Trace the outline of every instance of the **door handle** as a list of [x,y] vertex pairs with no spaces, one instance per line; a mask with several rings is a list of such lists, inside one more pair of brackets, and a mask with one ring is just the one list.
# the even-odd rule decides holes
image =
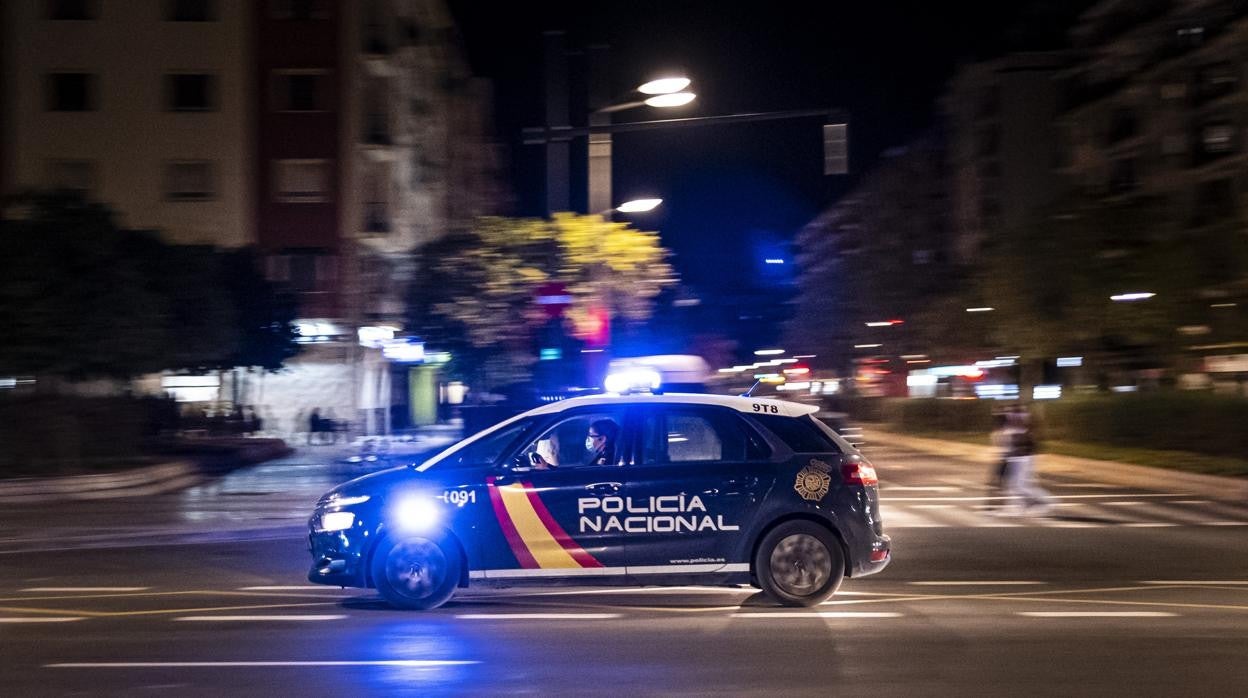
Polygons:
[[586,485],[585,489],[596,494],[609,494],[613,495],[618,493],[624,484],[617,482],[601,482]]

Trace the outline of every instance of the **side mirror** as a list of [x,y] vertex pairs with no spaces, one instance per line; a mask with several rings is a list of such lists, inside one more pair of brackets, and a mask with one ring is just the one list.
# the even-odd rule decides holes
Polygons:
[[526,473],[531,471],[532,469],[526,454],[522,453],[514,457],[509,465],[504,465],[502,468],[503,470],[515,473]]

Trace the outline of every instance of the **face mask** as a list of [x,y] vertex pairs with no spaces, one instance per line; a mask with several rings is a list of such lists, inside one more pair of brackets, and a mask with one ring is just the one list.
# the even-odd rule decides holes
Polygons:
[[594,442],[591,437],[587,437],[585,441],[585,447],[587,451],[595,451]]

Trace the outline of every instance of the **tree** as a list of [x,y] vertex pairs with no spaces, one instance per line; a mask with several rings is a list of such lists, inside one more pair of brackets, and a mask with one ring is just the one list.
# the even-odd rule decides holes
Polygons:
[[0,375],[35,375],[45,379],[128,378],[165,369],[205,370],[251,365],[274,371],[297,350],[291,326],[293,311],[259,274],[251,251],[222,252],[208,246],[177,246],[164,243],[152,232],[119,229],[109,208],[64,193],[32,193],[10,201],[0,221],[0,350]]
[[656,233],[639,231],[595,215],[557,214],[553,220],[482,218],[471,231],[453,234],[418,250],[418,270],[410,292],[408,327],[430,345],[452,352],[452,373],[494,387],[527,380],[534,359],[535,333],[551,319],[535,297],[541,284],[559,283],[568,295],[565,315],[574,327],[584,328],[601,309],[624,321],[641,322],[649,317],[655,297],[676,278]]

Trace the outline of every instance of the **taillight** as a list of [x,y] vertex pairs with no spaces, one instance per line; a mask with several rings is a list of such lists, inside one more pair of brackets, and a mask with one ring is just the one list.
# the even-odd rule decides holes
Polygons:
[[856,460],[842,464],[842,470],[843,478],[846,483],[867,486],[878,486],[878,477],[875,468],[865,461]]

